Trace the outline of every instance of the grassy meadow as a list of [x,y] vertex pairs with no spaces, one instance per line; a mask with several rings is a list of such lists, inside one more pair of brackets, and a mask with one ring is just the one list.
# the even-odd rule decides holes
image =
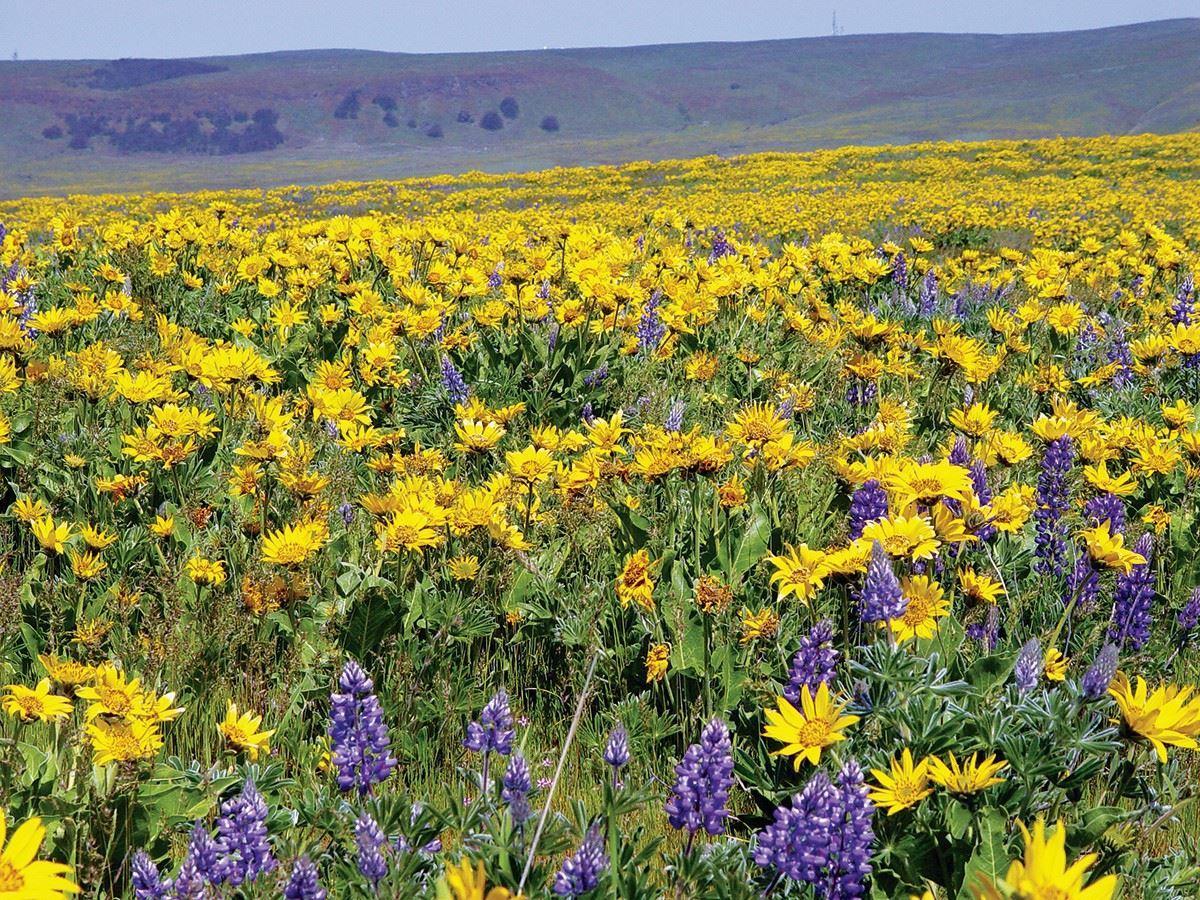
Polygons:
[[1200,694],[1200,313],[1192,274],[1200,265],[1200,137],[1181,135],[900,145],[246,190],[26,197],[0,207],[0,898],[117,897],[750,898],[1194,898],[1200,871]]

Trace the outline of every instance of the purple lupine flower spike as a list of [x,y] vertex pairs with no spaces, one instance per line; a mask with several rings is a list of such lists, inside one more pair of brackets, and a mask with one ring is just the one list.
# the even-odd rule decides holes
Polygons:
[[938,279],[934,270],[930,269],[923,278],[920,286],[918,300],[918,314],[923,318],[927,319],[932,318],[936,310],[938,295]]
[[451,402],[456,404],[466,402],[470,395],[470,390],[463,377],[448,356],[443,355],[441,362],[441,377],[442,385],[449,395]]
[[1123,499],[1118,495],[1106,492],[1089,499],[1085,505],[1085,516],[1093,523],[1098,525],[1106,521],[1110,522],[1110,530],[1112,534],[1123,533],[1126,527],[1126,508]]
[[1176,621],[1183,643],[1187,642],[1200,625],[1200,588],[1195,588],[1187,601],[1177,614]]
[[1153,546],[1153,534],[1147,533],[1141,536],[1135,545],[1135,551],[1146,559],[1145,563],[1134,565],[1128,573],[1118,574],[1114,596],[1112,620],[1107,637],[1121,647],[1128,645],[1134,649],[1140,649],[1149,640],[1155,587],[1154,571],[1152,566]]
[[866,891],[866,880],[872,870],[870,859],[874,835],[872,824],[874,808],[868,797],[868,789],[863,780],[863,773],[857,762],[851,759],[843,767],[837,779],[838,806],[831,818],[831,836],[824,891],[817,891],[830,900],[862,897]]
[[338,786],[344,793],[356,788],[363,797],[370,793],[373,786],[389,777],[397,763],[390,751],[390,738],[379,701],[373,691],[373,683],[356,661],[348,660],[339,679],[340,692],[332,693],[329,730],[333,762],[336,769]]
[[867,525],[888,515],[888,501],[886,492],[877,479],[868,479],[853,493],[849,511],[849,528],[851,540],[858,540]]
[[354,830],[357,856],[356,860],[359,871],[370,884],[373,891],[377,890],[379,882],[387,876],[389,870],[388,863],[382,852],[389,844],[387,838],[374,818],[364,811],[356,819]]
[[1078,554],[1071,572],[1068,577],[1066,592],[1063,597],[1063,604],[1067,605],[1074,599],[1077,613],[1086,614],[1093,609],[1099,595],[1100,585],[1100,574],[1096,564],[1088,552],[1084,550]]
[[507,692],[501,688],[492,698],[482,710],[479,722],[472,722],[468,724],[466,737],[463,743],[465,748],[474,752],[485,753],[496,752],[503,756],[510,755],[515,734]]
[[811,695],[815,696],[821,684],[829,684],[834,676],[841,653],[832,646],[833,628],[829,621],[823,620],[814,625],[801,639],[801,646],[792,659],[788,682],[783,691],[785,698],[795,706],[801,703],[801,688],[807,687]]
[[835,809],[836,791],[826,774],[819,771],[812,776],[802,792],[794,795],[791,808],[780,806],[775,810],[773,822],[758,833],[753,859],[762,868],[773,867],[780,875],[795,881],[816,885],[827,860],[829,852],[831,817]]
[[138,850],[133,856],[131,862],[132,875],[131,879],[135,900],[163,900],[171,896],[171,882],[162,880],[157,866],[144,850]]
[[1043,460],[1042,469],[1037,482],[1037,508],[1034,513],[1036,531],[1035,570],[1044,575],[1058,575],[1062,570],[1066,554],[1067,523],[1065,517],[1069,507],[1069,493],[1068,476],[1074,460],[1074,449],[1070,436],[1064,435],[1049,443]]
[[1025,695],[1032,691],[1037,685],[1043,671],[1043,658],[1040,641],[1035,637],[1029,639],[1022,647],[1016,661],[1013,674],[1018,694]]
[[677,400],[672,405],[664,424],[664,429],[669,432],[679,432],[682,426],[684,413],[687,405],[682,401]]
[[651,353],[656,350],[666,334],[667,328],[662,322],[658,310],[662,297],[661,291],[655,290],[645,304],[636,329],[639,350],[644,354]]
[[603,753],[603,759],[615,772],[627,765],[630,759],[630,750],[627,730],[619,723],[610,734]]
[[533,812],[527,796],[532,789],[532,779],[528,765],[521,752],[516,752],[510,757],[502,779],[501,799],[508,805],[510,815],[516,824],[522,824],[532,816]]
[[879,541],[873,542],[871,555],[863,585],[859,595],[860,617],[862,622],[869,623],[885,622],[903,615],[907,607],[907,603],[889,557]]
[[218,857],[212,881],[217,884],[227,883],[235,888],[275,869],[276,862],[269,840],[266,825],[268,810],[265,802],[252,780],[247,780],[240,794],[221,805],[222,816],[218,819],[216,846]]
[[1175,324],[1187,325],[1191,324],[1194,310],[1194,281],[1192,273],[1188,273],[1181,282],[1176,294],[1171,313],[1171,321]]
[[558,896],[575,898],[593,890],[599,885],[600,877],[608,868],[609,860],[604,850],[603,835],[598,825],[591,825],[578,850],[564,861],[554,880],[553,891]]
[[727,808],[728,792],[732,782],[733,763],[731,743],[727,726],[720,718],[715,718],[703,729],[700,742],[689,746],[681,762],[675,766],[676,779],[665,807],[671,826],[677,829],[685,829],[692,835],[702,828],[710,835],[722,835],[729,812]]
[[1112,680],[1116,673],[1118,662],[1118,647],[1110,642],[1100,650],[1092,664],[1083,676],[1081,683],[1081,691],[1085,700],[1094,701],[1103,697],[1107,692]]
[[327,894],[320,884],[316,865],[306,856],[301,856],[294,865],[289,880],[284,888],[283,894],[284,900],[326,900]]

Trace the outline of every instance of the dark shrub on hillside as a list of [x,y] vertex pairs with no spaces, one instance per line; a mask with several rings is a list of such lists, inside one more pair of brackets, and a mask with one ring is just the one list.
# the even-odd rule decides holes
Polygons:
[[443,130],[441,124],[435,123],[429,126],[425,131],[425,135],[430,138],[443,138]]
[[550,132],[558,132],[560,127],[556,116],[548,115],[542,119],[539,126],[543,131]]
[[168,79],[226,71],[226,67],[190,60],[148,59],[126,59],[113,61],[91,73],[87,87],[109,90],[127,89]]
[[406,121],[406,126],[411,129],[416,129],[418,124],[416,117],[410,118]]
[[499,105],[500,112],[506,118],[512,120],[517,118],[519,114],[519,106],[515,98],[510,96],[504,98]]
[[393,111],[389,111],[383,116],[383,121],[386,126],[390,128],[398,127],[399,121]]
[[458,123],[469,124],[473,122],[474,118],[472,114],[466,110],[461,110],[457,115],[456,120]]
[[104,134],[107,127],[107,118],[97,115],[68,113],[64,117],[66,132],[71,136],[68,145],[73,149],[88,149],[91,138]]
[[387,113],[393,111],[398,107],[396,101],[393,97],[386,95],[378,95],[371,102]]
[[360,93],[358,90],[353,90],[346,94],[335,109],[333,114],[336,119],[357,119],[358,113],[360,109],[360,101],[359,97]]
[[124,153],[154,152],[161,153],[220,154],[252,153],[272,149],[285,141],[277,126],[279,115],[271,108],[260,108],[252,114],[196,111],[190,116],[175,118],[168,112],[156,112],[141,116],[129,115],[121,125],[111,124],[104,117],[68,115],[64,117],[71,139],[70,146],[75,149],[86,149],[92,137],[103,136],[108,138],[114,149]]
[[490,131],[497,131],[503,128],[503,120],[499,114],[494,111],[486,112],[480,121],[480,126],[484,129]]
[[57,140],[62,138],[64,134],[63,129],[57,125],[52,125],[42,130],[41,135],[48,140]]

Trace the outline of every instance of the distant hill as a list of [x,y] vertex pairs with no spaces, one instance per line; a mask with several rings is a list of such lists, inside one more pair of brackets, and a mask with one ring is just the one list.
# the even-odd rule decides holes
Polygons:
[[1200,127],[1200,19],[1179,19],[1095,30],[1027,35],[871,35],[766,41],[492,53],[419,55],[345,50],[289,52],[182,60],[149,59],[3,62],[0,69],[0,196],[87,191],[242,186],[400,176],[472,169],[499,170],[712,153],[922,140],[1185,131]]

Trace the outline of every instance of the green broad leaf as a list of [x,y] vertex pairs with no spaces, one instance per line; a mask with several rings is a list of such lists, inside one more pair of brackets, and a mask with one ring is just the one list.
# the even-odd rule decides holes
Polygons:
[[765,511],[756,504],[733,553],[733,557],[726,573],[731,582],[736,583],[763,557],[769,544],[771,533],[770,519]]
[[693,618],[688,620],[680,637],[674,644],[671,654],[671,669],[686,674],[696,674],[702,672],[704,659],[704,631],[702,622],[698,619]]
[[342,595],[348,597],[352,596],[361,584],[363,579],[359,573],[349,569],[336,578],[336,583]]
[[973,900],[972,887],[981,882],[995,884],[1002,878],[1009,865],[1005,849],[1006,817],[998,809],[990,808],[981,812],[976,821],[977,844],[963,871],[963,881],[957,896],[958,900]]
[[1114,806],[1100,806],[1089,809],[1083,813],[1078,824],[1071,829],[1070,842],[1082,849],[1090,849],[1113,826],[1137,813],[1133,813]]
[[650,523],[643,515],[630,509],[622,504],[617,504],[612,507],[620,525],[619,533],[618,550],[625,552],[631,552],[645,545],[649,535]]
[[426,596],[430,586],[426,578],[417,583],[412,591],[408,610],[403,622],[403,634],[412,635],[414,628],[426,613]]
[[977,660],[966,670],[965,678],[972,686],[982,693],[987,693],[1004,682],[1008,677],[1015,663],[1016,652],[987,655]]
[[971,823],[972,819],[971,810],[957,800],[951,800],[945,810],[944,818],[948,832],[954,839],[962,839]]

